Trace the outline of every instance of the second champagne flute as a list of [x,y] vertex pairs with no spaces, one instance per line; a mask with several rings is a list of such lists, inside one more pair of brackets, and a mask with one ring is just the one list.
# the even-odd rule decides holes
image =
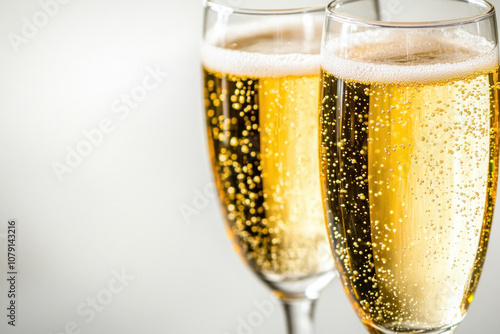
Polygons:
[[498,47],[495,11],[491,5],[481,0],[441,0],[401,1],[398,10],[391,13],[382,7],[382,21],[366,9],[373,0],[338,0],[329,4],[322,53],[321,163],[326,211],[337,267],[351,302],[370,333],[407,333],[436,334],[453,333],[466,314],[476,290],[486,255],[497,189],[499,129]]

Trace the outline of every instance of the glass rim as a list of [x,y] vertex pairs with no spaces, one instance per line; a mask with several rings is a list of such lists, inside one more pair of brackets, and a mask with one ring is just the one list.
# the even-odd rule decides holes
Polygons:
[[361,0],[333,0],[326,8],[326,13],[327,17],[339,21],[339,22],[371,27],[390,28],[431,28],[450,27],[476,23],[489,18],[495,15],[495,9],[493,5],[487,1],[483,0],[452,0],[450,1],[479,5],[486,10],[484,12],[476,15],[461,18],[438,21],[422,21],[394,22],[379,20],[373,20],[365,19],[350,15],[341,14],[335,11],[335,7],[358,1]]
[[227,5],[216,3],[212,0],[204,0],[203,2],[204,8],[209,8],[217,12],[224,11],[228,12],[232,14],[249,15],[284,15],[299,14],[320,12],[325,11],[328,6],[328,4],[302,7],[297,8],[283,9],[254,9],[246,8],[234,7]]

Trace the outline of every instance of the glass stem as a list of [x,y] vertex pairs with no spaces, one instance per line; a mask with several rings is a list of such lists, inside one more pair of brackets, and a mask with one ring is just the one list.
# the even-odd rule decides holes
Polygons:
[[282,298],[281,300],[284,307],[286,318],[288,330],[288,334],[314,334],[314,311],[316,300],[306,299],[308,298],[300,299],[290,299]]
[[376,15],[376,19],[380,21],[382,19],[381,14],[380,2],[379,1],[381,0],[374,0],[374,3]]

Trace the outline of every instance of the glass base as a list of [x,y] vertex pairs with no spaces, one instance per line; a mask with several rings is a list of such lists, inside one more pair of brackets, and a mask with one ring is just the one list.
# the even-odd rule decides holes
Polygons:
[[390,330],[388,329],[384,329],[372,324],[365,324],[366,327],[371,334],[453,334],[457,328],[458,324],[437,329],[410,329],[406,330],[402,329],[397,331]]

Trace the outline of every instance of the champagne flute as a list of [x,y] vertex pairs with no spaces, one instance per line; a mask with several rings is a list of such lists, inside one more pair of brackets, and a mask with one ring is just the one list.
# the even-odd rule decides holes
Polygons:
[[238,9],[208,1],[205,5],[205,26],[202,53],[206,122],[209,148],[213,171],[227,228],[227,232],[240,256],[259,278],[273,290],[284,304],[289,333],[300,334],[313,333],[313,315],[314,303],[321,291],[335,275],[322,207],[319,167],[318,117],[319,81],[319,55],[325,6],[280,10]]
[[401,1],[398,10],[384,12],[385,21],[378,20],[365,10],[371,0],[338,0],[328,6],[322,49],[322,83],[320,115],[320,159],[323,194],[329,232],[337,267],[351,303],[370,333],[453,333],[466,314],[478,284],[486,253],[496,195],[498,164],[499,125],[498,84],[498,53],[495,11],[489,3],[479,0],[443,0]]

